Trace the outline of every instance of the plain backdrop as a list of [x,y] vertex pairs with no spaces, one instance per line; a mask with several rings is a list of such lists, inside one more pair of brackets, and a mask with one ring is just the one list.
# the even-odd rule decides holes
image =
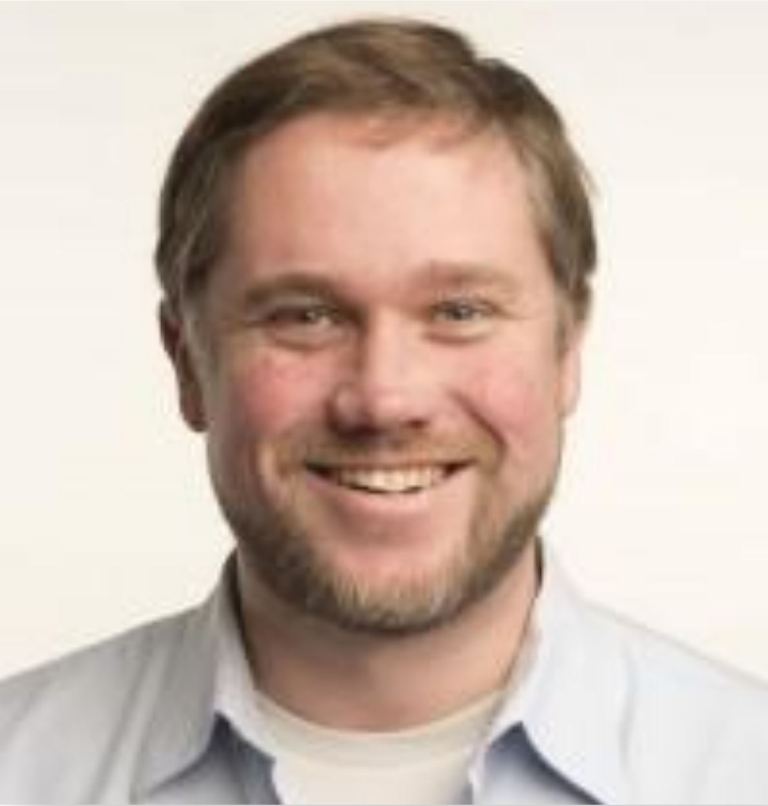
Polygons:
[[199,601],[214,583],[231,543],[209,492],[201,439],[185,431],[177,415],[173,383],[156,335],[157,294],[151,260],[158,188],[171,148],[199,101],[223,75],[258,52],[315,24],[362,15],[415,15],[455,24],[488,50],[527,70],[558,103],[595,178],[601,256],[581,409],[572,420],[561,487],[544,530],[583,590],[611,607],[762,677],[768,677],[768,479],[765,466],[768,455],[768,5],[759,3],[589,2],[323,3],[35,3],[0,3],[0,496],[0,675]]

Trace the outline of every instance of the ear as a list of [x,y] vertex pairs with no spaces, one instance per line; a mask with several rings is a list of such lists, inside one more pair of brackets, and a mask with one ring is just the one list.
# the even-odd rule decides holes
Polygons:
[[159,323],[162,340],[165,350],[173,366],[176,378],[180,412],[188,426],[194,431],[201,432],[206,430],[207,424],[202,389],[193,357],[188,335],[180,318],[166,300],[159,305]]
[[563,334],[561,347],[560,366],[560,410],[563,417],[571,415],[577,407],[580,396],[581,386],[581,361],[582,349],[586,328],[586,319],[577,323],[567,324],[567,332]]

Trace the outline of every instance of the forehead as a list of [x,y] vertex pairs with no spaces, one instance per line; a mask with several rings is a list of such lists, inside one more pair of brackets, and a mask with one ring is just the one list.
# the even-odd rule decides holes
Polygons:
[[222,280],[248,282],[267,279],[284,272],[325,275],[370,285],[378,281],[405,283],[417,270],[435,277],[435,266],[480,266],[511,271],[546,271],[528,194],[528,178],[508,139],[494,129],[469,134],[450,120],[410,121],[318,114],[289,122],[249,148],[239,167],[232,190],[227,250],[219,274]]

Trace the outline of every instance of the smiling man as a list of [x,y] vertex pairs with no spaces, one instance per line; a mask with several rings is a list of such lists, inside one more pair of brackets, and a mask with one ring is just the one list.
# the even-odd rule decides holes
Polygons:
[[13,802],[566,803],[758,803],[768,801],[768,700],[762,688],[583,601],[565,579],[537,533],[557,478],[565,420],[577,403],[582,335],[588,315],[595,246],[583,172],[555,109],[527,77],[500,61],[480,57],[453,31],[417,22],[354,22],[309,34],[251,62],[221,84],[203,105],[178,144],[163,189],[157,263],[162,289],[161,330],[178,384],[181,411],[190,428],[205,434],[212,484],[237,546],[212,599],[198,609],[139,629],[7,682],[0,689],[0,797]]
[[560,444],[560,421],[575,402],[579,335],[566,316],[537,234],[522,168],[504,135],[494,128],[467,136],[463,119],[441,118],[429,122],[350,114],[311,113],[280,127],[245,156],[232,188],[228,243],[195,306],[196,316],[186,335],[174,314],[166,309],[166,340],[180,374],[186,420],[208,433],[213,481],[223,509],[239,539],[239,581],[246,605],[263,588],[302,610],[354,631],[412,633],[446,623],[493,589],[514,569],[513,597],[522,584],[531,592],[535,575],[531,537],[553,484]]

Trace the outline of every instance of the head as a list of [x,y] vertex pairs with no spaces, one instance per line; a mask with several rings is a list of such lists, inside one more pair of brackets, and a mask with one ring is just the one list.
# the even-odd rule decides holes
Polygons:
[[554,107],[527,77],[501,62],[479,57],[462,37],[446,29],[418,22],[355,22],[309,34],[249,63],[223,82],[204,103],[175,150],[163,190],[157,264],[164,295],[162,319],[165,342],[177,371],[183,415],[193,428],[206,432],[211,473],[216,495],[238,541],[241,568],[285,602],[350,629],[384,632],[422,631],[454,617],[495,588],[511,571],[534,536],[555,484],[562,440],[562,421],[576,403],[580,337],[587,314],[595,248],[583,172]]

